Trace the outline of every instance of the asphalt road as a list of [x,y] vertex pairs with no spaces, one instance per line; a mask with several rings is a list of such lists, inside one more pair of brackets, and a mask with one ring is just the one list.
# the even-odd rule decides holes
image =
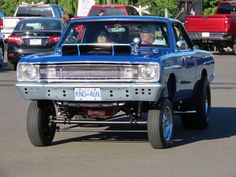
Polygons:
[[212,103],[211,122],[208,129],[204,130],[184,130],[178,118],[175,119],[175,134],[173,147],[162,150],[156,150],[152,149],[148,142],[146,132],[132,133],[110,133],[88,132],[69,132],[57,133],[52,146],[37,148],[32,146],[27,137],[25,125],[26,113],[29,102],[23,99],[14,85],[16,77],[16,72],[4,69],[0,69],[0,177],[98,177],[189,177],[236,177],[236,68],[236,57],[232,55],[221,55],[215,55],[216,63],[215,67],[216,77],[212,85]]

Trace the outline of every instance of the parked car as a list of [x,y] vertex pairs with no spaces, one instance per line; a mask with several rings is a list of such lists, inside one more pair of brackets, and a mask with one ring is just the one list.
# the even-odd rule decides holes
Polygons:
[[88,16],[113,16],[122,15],[120,16],[127,15],[140,15],[138,11],[132,6],[126,5],[102,5],[96,4],[98,5],[93,5],[90,9]]
[[217,14],[209,16],[187,16],[186,21],[186,28],[190,36],[194,43],[202,48],[209,49],[207,48],[212,48],[215,46],[218,50],[220,52],[225,52],[224,48],[230,47],[233,51],[236,56],[236,1],[226,0],[228,1],[220,1],[218,5],[217,12]]
[[55,45],[59,39],[62,32],[64,28],[64,25],[61,19],[51,18],[42,18],[38,17],[40,18],[32,18],[24,19],[18,23],[13,32],[9,37],[8,40],[8,54],[7,52],[8,60],[9,64],[14,66],[15,69],[17,64],[17,63],[20,57],[27,55],[38,53],[53,51]]
[[4,14],[1,10],[0,12],[0,31],[3,27],[3,22],[2,18],[4,17]]
[[4,59],[4,41],[3,36],[0,32],[0,67],[3,63]]
[[[27,115],[27,130],[30,141],[35,146],[46,146],[51,144],[56,130],[63,131],[59,124],[70,125],[64,129],[71,128],[72,123],[78,126],[90,124],[100,125],[127,124],[134,125],[142,124],[147,125],[148,139],[153,148],[165,148],[171,146],[174,127],[173,114],[181,114],[183,126],[187,128],[207,128],[209,120],[209,112],[211,108],[211,99],[210,84],[214,78],[214,62],[212,54],[206,51],[195,50],[191,41],[181,22],[173,19],[157,17],[114,16],[116,17],[89,17],[72,20],[65,32],[56,46],[54,53],[41,55],[34,55],[26,57],[22,57],[17,67],[17,81],[16,85],[23,97],[31,101]],[[126,43],[118,38],[126,34]],[[147,113],[147,119],[145,119],[144,113]]]
[[[4,39],[2,38],[4,38],[1,32],[0,33],[0,67],[3,63],[4,57]],[[0,31],[1,29],[3,24],[2,17],[4,17],[4,15],[2,11],[0,11]]]
[[63,8],[58,5],[54,4],[45,4],[41,2],[42,3],[33,4],[23,3],[16,8],[15,12],[13,17],[6,17],[2,18],[2,28],[0,28],[0,30],[4,36],[4,39],[7,40],[9,35],[10,35],[19,21],[25,18],[32,17],[48,17],[61,18],[64,12]]

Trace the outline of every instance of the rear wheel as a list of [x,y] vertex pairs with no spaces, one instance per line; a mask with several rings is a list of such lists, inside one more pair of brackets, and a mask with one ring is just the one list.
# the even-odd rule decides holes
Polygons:
[[166,148],[170,146],[172,142],[173,130],[173,111],[171,103],[169,100],[170,99],[164,99],[161,103],[160,109],[152,109],[148,111],[148,125],[147,123],[148,137],[149,141],[152,147],[156,149],[161,149]]
[[50,109],[43,109],[38,107],[38,105],[37,101],[32,101],[29,106],[27,114],[27,122],[26,120],[27,130],[28,136],[31,142],[34,146],[46,146],[50,145],[54,137],[56,128],[56,124],[50,123],[50,116],[54,114],[52,110],[51,112]]
[[233,47],[233,51],[236,56],[236,44],[234,44]]
[[210,120],[209,119],[209,114],[211,107],[211,98],[210,85],[206,78],[202,79],[199,85],[198,91],[195,99],[195,103],[196,113],[192,114],[184,115],[181,116],[182,123],[185,129],[203,129],[207,128],[208,125]]
[[12,71],[16,71],[17,65],[18,64],[12,63],[8,61],[8,69]]

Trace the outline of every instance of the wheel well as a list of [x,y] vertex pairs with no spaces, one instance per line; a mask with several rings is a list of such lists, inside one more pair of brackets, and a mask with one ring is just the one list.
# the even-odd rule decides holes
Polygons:
[[173,101],[176,91],[176,78],[174,74],[172,73],[169,77],[167,84],[168,96],[171,101]]
[[48,100],[39,100],[37,101],[38,107],[38,108],[42,109],[46,111],[51,111],[49,112],[55,113],[55,109],[52,101]]
[[204,69],[202,70],[201,79],[206,78],[207,78],[207,73],[206,69]]

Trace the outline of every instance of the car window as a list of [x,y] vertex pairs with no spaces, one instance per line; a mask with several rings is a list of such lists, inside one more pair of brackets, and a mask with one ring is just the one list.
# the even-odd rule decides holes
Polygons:
[[61,16],[59,9],[57,6],[52,6],[52,7],[54,11],[55,17],[60,18]]
[[[106,43],[122,44],[129,44],[133,43],[134,38],[140,38],[140,45],[143,46],[147,45],[150,46],[165,47],[169,47],[169,43],[167,25],[165,22],[138,22],[124,21],[116,22],[111,21],[107,22],[99,22],[93,23],[95,22],[74,23],[70,26],[65,35],[62,41],[62,44],[73,44],[84,43],[82,44],[91,43],[101,43],[97,41],[101,35],[107,38]],[[151,32],[149,31],[152,30],[151,36],[147,33],[146,36],[152,37],[151,43],[142,43],[142,38],[141,33]],[[144,36],[145,39],[145,33]]]
[[[193,47],[192,43],[187,33],[184,29],[182,25],[180,23],[176,22],[175,22],[172,26],[174,34],[175,40],[176,48],[182,50],[192,49]],[[182,43],[181,46],[180,48],[180,43]]]
[[218,10],[218,14],[236,14],[236,4],[225,4],[223,3],[219,5]]
[[60,7],[58,7],[58,9],[60,13],[60,16],[61,18],[64,13],[64,10]]
[[17,11],[16,16],[38,16],[47,17],[51,17],[53,16],[52,12],[52,8],[51,7],[35,6],[19,6]]
[[115,15],[119,16],[122,15],[126,15],[125,9],[123,8],[92,8],[89,14],[89,16],[98,16],[99,13],[102,9],[104,12],[104,16],[117,16]]
[[0,17],[3,17],[4,15],[0,10]]
[[62,30],[62,26],[60,21],[56,20],[43,20],[41,21],[22,21],[19,23],[17,25],[15,29],[16,30],[54,30],[52,31],[57,30]]
[[129,16],[130,15],[139,15],[138,11],[133,7],[128,6],[127,8]]

